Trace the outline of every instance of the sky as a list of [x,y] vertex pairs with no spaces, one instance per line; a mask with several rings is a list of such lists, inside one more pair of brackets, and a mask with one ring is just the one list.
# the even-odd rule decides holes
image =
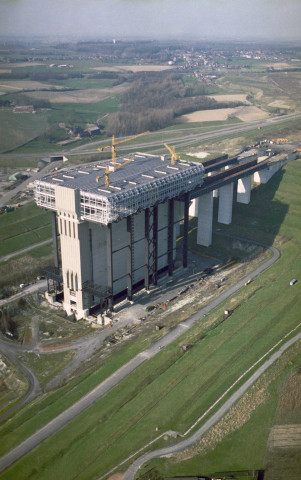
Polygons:
[[104,39],[164,39],[181,40],[188,39],[205,40],[220,39],[258,40],[265,39],[274,41],[301,40],[301,0],[0,0],[0,36],[52,36],[71,37],[78,40],[91,38]]

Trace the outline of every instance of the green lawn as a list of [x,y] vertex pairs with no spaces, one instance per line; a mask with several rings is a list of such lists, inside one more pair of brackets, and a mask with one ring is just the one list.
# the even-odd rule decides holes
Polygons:
[[[288,283],[292,277],[300,278],[301,268],[301,224],[300,197],[298,187],[301,183],[301,161],[295,161],[287,165],[285,174],[278,172],[269,184],[256,188],[252,195],[252,203],[248,206],[235,204],[233,226],[228,226],[227,231],[240,232],[245,236],[276,243],[281,250],[281,259],[251,284],[253,291],[243,289],[232,302],[228,301],[195,327],[178,341],[141,366],[106,396],[74,420],[64,429],[45,442],[2,475],[3,479],[37,479],[42,477],[46,480],[58,474],[65,479],[77,478],[85,480],[97,478],[136,449],[158,435],[154,428],[158,426],[160,432],[172,429],[182,432],[225,391],[232,382],[275,343],[300,322],[301,296],[301,281],[292,288]],[[145,346],[142,340],[120,350],[117,357],[113,356],[100,370],[88,375],[75,387],[75,381],[67,387],[37,402],[0,429],[0,434],[5,440],[0,452],[6,451],[56,414],[90,388]],[[231,304],[235,312],[225,321],[221,322],[223,310]],[[188,340],[194,345],[186,354],[182,354],[179,344]],[[262,446],[259,441],[248,453],[257,459]],[[263,417],[269,426],[271,419]],[[257,221],[255,229],[250,220]],[[221,470],[217,464],[215,471]]]
[[116,83],[116,79],[90,79],[85,77],[83,78],[71,78],[67,80],[63,80],[55,82],[58,84],[67,87],[77,89],[106,88],[111,87]]
[[13,113],[12,108],[2,107],[0,110],[0,135],[1,139],[0,148],[1,153],[12,150],[17,147],[43,134],[47,128],[48,124],[48,113],[44,111],[37,112],[36,114],[22,113],[23,114]]
[[50,212],[37,207],[35,203],[29,203],[11,212],[0,214],[0,257],[44,240],[51,237],[51,221]]

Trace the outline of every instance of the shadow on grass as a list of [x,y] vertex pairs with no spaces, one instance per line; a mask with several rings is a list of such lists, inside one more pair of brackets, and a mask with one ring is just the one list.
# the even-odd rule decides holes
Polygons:
[[236,240],[221,236],[222,233],[234,235],[256,242],[264,243],[269,246],[273,244],[283,222],[288,212],[289,206],[275,198],[276,193],[282,180],[284,172],[283,169],[275,174],[267,184],[258,185],[253,187],[251,194],[251,202],[247,205],[236,202],[236,194],[237,186],[235,182],[234,186],[233,207],[232,223],[229,225],[222,224],[217,222],[219,199],[214,199],[213,226],[212,246],[208,247],[201,246],[196,244],[197,230],[197,218],[190,218],[189,243],[189,248],[194,250],[200,255],[215,257],[225,262],[232,260],[240,261],[253,251],[246,246],[247,244],[243,245]]

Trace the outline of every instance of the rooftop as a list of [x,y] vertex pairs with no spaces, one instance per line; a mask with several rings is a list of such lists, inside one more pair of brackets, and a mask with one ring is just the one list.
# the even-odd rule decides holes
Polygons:
[[[202,164],[177,160],[173,166],[169,157],[138,153],[129,156],[119,157],[114,167],[111,162],[96,163],[90,164],[69,170],[55,173],[47,176],[35,182],[35,198],[38,205],[55,210],[55,186],[62,186],[66,188],[75,189],[80,191],[82,209],[81,218],[99,223],[106,224],[134,213],[141,209],[146,208],[192,190],[203,183],[204,168]],[[109,185],[106,185],[106,167],[109,167]]]
[[[119,157],[116,162],[115,169],[111,162],[95,163],[82,166],[66,171],[56,172],[47,176],[43,177],[43,181],[53,185],[61,185],[68,188],[77,189],[87,192],[97,194],[98,192],[103,196],[109,197],[119,191],[126,191],[132,189],[136,186],[148,184],[160,179],[171,177],[182,172],[189,171],[195,166],[203,174],[203,168],[201,164],[194,164],[183,161],[179,161],[172,167],[169,156],[157,156],[153,155],[136,153],[130,156]],[[109,174],[109,182],[110,186],[105,186],[105,173],[107,164],[111,170]],[[97,181],[98,176],[102,177]],[[122,166],[126,161],[128,163]]]

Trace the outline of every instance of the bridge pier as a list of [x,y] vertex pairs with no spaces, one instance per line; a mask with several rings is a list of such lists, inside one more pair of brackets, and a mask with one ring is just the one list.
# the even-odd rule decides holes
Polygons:
[[232,215],[233,193],[233,189],[234,185],[235,184],[232,183],[225,185],[219,189],[219,197],[218,218],[218,222],[220,223],[227,224],[231,224],[232,220]]
[[250,203],[251,193],[251,183],[252,177],[250,174],[250,176],[239,179],[238,178],[237,193],[237,202],[239,203],[248,204]]
[[212,233],[213,211],[213,193],[209,192],[198,199],[198,216],[197,239],[197,244],[204,246],[210,246],[212,242]]

